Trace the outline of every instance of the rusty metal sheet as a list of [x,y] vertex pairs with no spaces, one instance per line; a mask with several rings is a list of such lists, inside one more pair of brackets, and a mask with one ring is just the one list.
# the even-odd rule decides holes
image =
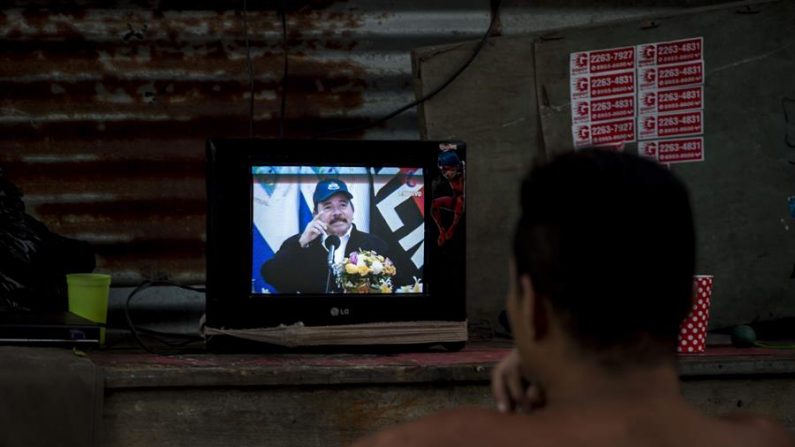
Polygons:
[[[98,251],[98,270],[113,273],[114,285],[131,285],[145,279],[169,279],[200,284],[204,279],[204,140],[211,136],[248,136],[248,86],[243,2],[164,0],[8,0],[0,6],[0,168],[24,190],[29,211],[56,232],[92,242]],[[412,48],[478,39],[488,27],[495,2],[487,0],[433,1],[352,0],[307,0],[286,2],[288,73],[285,136],[307,137],[335,129],[359,126],[413,100],[410,52]],[[254,82],[254,134],[263,137],[278,137],[284,57],[279,2],[248,2],[246,17]],[[550,24],[594,22],[631,14],[624,5],[604,5],[599,14],[584,4],[504,0],[501,29],[513,34],[532,32]],[[374,128],[342,137],[359,138],[419,138],[416,111],[410,111]]]
[[[192,283],[203,283],[205,226],[204,141],[209,136],[247,136],[249,87],[246,65],[246,23],[254,78],[254,132],[260,137],[278,136],[284,59],[281,22],[276,1],[258,5],[251,1],[245,17],[238,4],[175,1],[55,2],[21,1],[4,2],[0,23],[0,168],[23,190],[28,211],[57,233],[91,242],[98,253],[98,270],[112,273],[115,285],[133,284],[145,279],[168,279]],[[412,47],[433,42],[476,37],[489,24],[488,2],[464,2],[452,8],[413,5],[399,10],[387,2],[286,1],[289,74],[287,86],[286,137],[307,137],[327,130],[358,126],[411,100],[409,51]],[[380,127],[350,136],[417,138],[416,115],[412,112]]]

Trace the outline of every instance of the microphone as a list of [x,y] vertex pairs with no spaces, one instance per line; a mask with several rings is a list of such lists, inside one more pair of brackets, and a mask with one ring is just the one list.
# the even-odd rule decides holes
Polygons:
[[324,246],[328,249],[328,265],[332,266],[334,262],[334,253],[337,247],[339,247],[341,242],[339,237],[335,235],[330,235],[332,236],[328,236],[324,242]]
[[340,246],[341,241],[339,237],[335,235],[329,235],[324,242],[324,246],[328,249],[328,256],[327,260],[328,264],[327,280],[326,285],[326,293],[333,293],[332,288],[332,267],[334,263],[334,256],[336,248]]

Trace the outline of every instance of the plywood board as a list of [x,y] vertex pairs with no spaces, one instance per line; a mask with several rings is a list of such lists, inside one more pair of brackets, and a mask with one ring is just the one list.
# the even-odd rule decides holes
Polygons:
[[[497,38],[489,40],[471,66],[445,90],[421,107],[421,136],[428,139],[458,138],[468,144],[467,185],[467,298],[469,321],[477,326],[481,321],[494,321],[504,305],[510,239],[517,216],[518,190],[520,180],[534,158],[541,157],[539,140],[537,106],[535,101],[532,50],[532,38]],[[476,43],[467,43],[418,49],[413,52],[415,88],[418,98],[439,86],[472,54]]]

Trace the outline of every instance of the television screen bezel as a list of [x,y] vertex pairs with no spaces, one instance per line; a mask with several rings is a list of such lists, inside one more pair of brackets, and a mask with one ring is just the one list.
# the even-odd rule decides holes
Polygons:
[[[466,146],[460,141],[375,140],[296,140],[211,138],[207,142],[207,226],[206,325],[216,328],[237,329],[272,327],[297,323],[312,326],[408,321],[466,321],[465,281],[466,269],[464,242],[465,236],[465,218],[459,226],[459,243],[441,247],[437,245],[438,232],[430,215],[433,177],[439,172],[437,160],[441,145],[455,145],[463,156]],[[285,166],[308,165],[314,166],[423,167],[425,183],[425,239],[424,292],[419,294],[361,295],[332,294],[270,295],[255,294],[251,292],[252,236],[252,166]]]

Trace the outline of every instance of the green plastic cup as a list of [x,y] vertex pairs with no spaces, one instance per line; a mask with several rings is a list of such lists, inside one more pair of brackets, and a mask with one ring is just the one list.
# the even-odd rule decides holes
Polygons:
[[[107,320],[107,313],[111,276],[106,274],[86,273],[66,274],[68,298],[68,307],[70,312],[94,322],[105,324]],[[105,339],[105,327],[100,328],[100,343],[104,345]]]

